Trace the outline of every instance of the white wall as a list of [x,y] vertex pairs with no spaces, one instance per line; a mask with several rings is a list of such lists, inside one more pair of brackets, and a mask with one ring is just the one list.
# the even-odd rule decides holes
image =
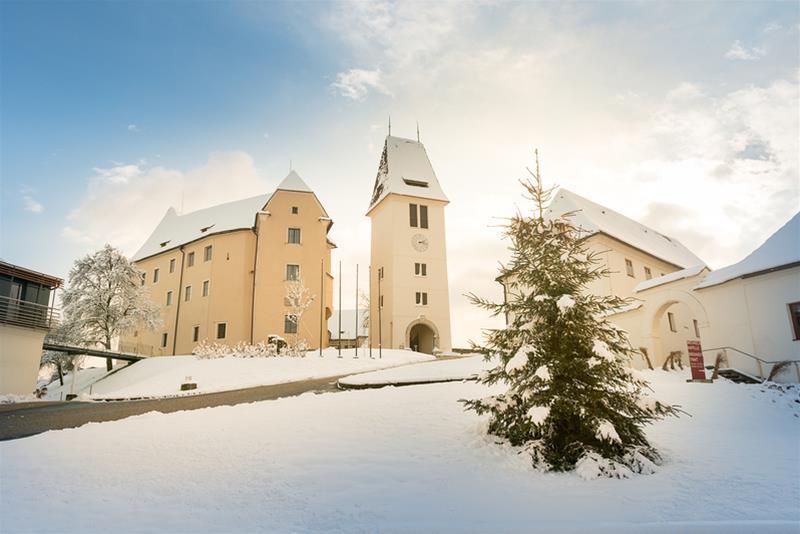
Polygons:
[[10,394],[25,395],[32,394],[36,387],[37,379],[45,334],[45,330],[32,329],[0,324],[0,394]]

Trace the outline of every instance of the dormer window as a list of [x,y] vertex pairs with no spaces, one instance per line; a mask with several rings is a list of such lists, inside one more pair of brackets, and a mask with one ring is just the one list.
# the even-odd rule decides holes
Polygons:
[[425,181],[403,178],[404,183],[409,186],[427,188],[429,187],[429,183]]
[[168,240],[160,243],[160,247],[162,247],[162,248],[166,246],[170,241],[171,240]]
[[214,226],[215,226],[213,223],[212,225],[205,227],[204,227],[199,230],[203,233],[207,232],[210,229]]

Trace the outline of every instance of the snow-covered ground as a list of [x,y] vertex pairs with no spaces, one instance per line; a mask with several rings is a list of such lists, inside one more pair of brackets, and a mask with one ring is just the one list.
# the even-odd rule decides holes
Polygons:
[[427,362],[348,376],[337,381],[343,386],[360,387],[382,385],[389,385],[416,384],[428,382],[438,382],[454,380],[461,380],[475,377],[482,371],[496,365],[485,361],[483,355],[471,355],[465,357],[441,361]]
[[[330,348],[323,350],[323,358],[316,352],[309,352],[305,358],[282,357],[254,358],[229,357],[209,359],[187,356],[154,357],[140,361],[113,374],[93,384],[90,398],[97,399],[160,397],[213,392],[355,373],[419,362],[433,360],[432,356],[405,350],[384,349],[381,360],[377,356],[377,351],[373,351],[372,359],[361,349],[357,360],[353,349],[342,350],[342,358],[338,358],[337,349]],[[196,390],[182,392],[179,387],[188,379],[198,385]]]
[[156,413],[1,443],[0,532],[97,532],[168,531],[172,532],[443,531],[502,532],[560,531],[649,532],[797,532],[800,526],[800,422],[796,388],[790,396],[760,385],[746,386],[720,381],[713,384],[686,384],[684,374],[647,372],[660,399],[681,404],[691,415],[659,422],[648,433],[667,461],[655,475],[585,481],[574,474],[539,473],[530,468],[524,456],[485,437],[482,418],[463,410],[456,400],[487,395],[486,387],[470,382],[349,391],[169,414]]
[[63,379],[64,383],[63,387],[57,379],[47,385],[48,391],[43,400],[66,400],[66,396],[72,392],[76,394],[88,394],[94,383],[103,377],[108,373],[103,362],[103,367],[92,367],[80,369],[75,376],[74,386],[72,372],[67,373]]

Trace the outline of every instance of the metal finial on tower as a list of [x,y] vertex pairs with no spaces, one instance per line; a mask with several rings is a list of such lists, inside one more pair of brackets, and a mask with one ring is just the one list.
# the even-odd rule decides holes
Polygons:
[[420,141],[419,126],[419,122],[417,120],[416,127],[417,138],[418,144]]
[[389,115],[388,122],[388,135],[391,136],[391,115]]

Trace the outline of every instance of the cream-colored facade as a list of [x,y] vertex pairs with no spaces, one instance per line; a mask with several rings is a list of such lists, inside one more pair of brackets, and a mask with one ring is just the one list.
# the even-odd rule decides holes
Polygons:
[[298,335],[312,348],[328,345],[329,335],[325,321],[332,313],[331,251],[334,246],[327,236],[333,221],[312,191],[293,170],[271,196],[259,196],[179,216],[170,212],[134,258],[136,265],[145,272],[144,280],[153,301],[161,307],[163,325],[155,331],[137,330],[120,340],[120,349],[155,355],[189,354],[203,340],[233,345],[239,342],[254,343],[267,340],[270,334],[292,339],[294,321],[286,321],[290,311],[285,303],[287,280],[299,276],[315,300],[302,316],[298,324]]
[[417,141],[388,136],[386,141],[368,215],[371,219],[371,266],[370,289],[371,301],[370,318],[371,322],[370,341],[373,347],[407,348],[432,354],[435,350],[447,351],[451,350],[450,316],[445,229],[445,207],[448,202],[438,182],[423,145]]

